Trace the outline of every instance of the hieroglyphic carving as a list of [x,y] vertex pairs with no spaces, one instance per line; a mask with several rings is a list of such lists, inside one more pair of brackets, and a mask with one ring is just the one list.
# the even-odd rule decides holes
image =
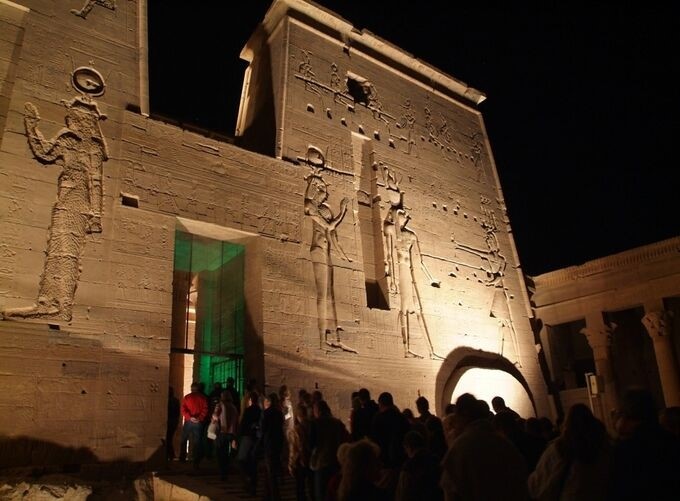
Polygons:
[[440,281],[433,278],[424,262],[419,240],[415,232],[406,226],[411,218],[404,204],[404,193],[399,187],[399,181],[396,176],[387,166],[383,164],[383,179],[387,189],[390,206],[383,224],[383,232],[385,240],[385,272],[388,278],[390,292],[400,294],[399,322],[404,348],[405,357],[423,358],[411,350],[410,343],[410,313],[415,315],[426,340],[431,359],[444,359],[435,352],[422,311],[422,306],[413,264],[414,257],[419,260],[421,269],[433,287],[439,287]]
[[466,244],[461,243],[456,240],[454,235],[450,238],[454,244],[455,248],[480,257],[482,264],[478,266],[470,265],[464,262],[457,263],[463,266],[470,267],[481,270],[485,273],[484,277],[478,280],[487,286],[494,287],[502,287],[502,283],[507,265],[507,260],[501,252],[496,234],[497,228],[497,224],[494,212],[488,212],[480,221],[481,226],[485,232],[484,238],[487,249],[482,249]]
[[[432,115],[432,111],[429,106],[425,106],[424,110],[425,120],[424,126],[428,134],[428,142],[438,147],[445,159],[450,160],[455,158],[457,152],[454,146],[452,133],[449,127],[447,118],[440,112],[439,124],[435,124],[435,121]],[[449,155],[453,152],[453,156]]]
[[470,152],[470,158],[476,170],[476,181],[485,184],[487,183],[486,174],[484,167],[482,154],[484,149],[483,137],[481,133],[478,132],[473,134],[471,138],[472,144]]
[[383,114],[383,106],[378,94],[378,90],[374,83],[365,78],[351,72],[347,72],[347,89],[349,94],[355,103],[363,105],[371,111],[375,119],[380,120],[389,125],[390,121],[385,117],[388,116],[394,121],[394,117]]
[[[451,238],[455,248],[480,258],[480,264],[471,264],[463,261],[453,260],[456,264],[476,270],[484,271],[484,277],[478,277],[478,281],[486,286],[494,289],[489,315],[498,320],[499,336],[501,345],[499,352],[503,355],[505,340],[505,332],[509,331],[515,352],[516,364],[521,367],[521,357],[519,343],[512,321],[509,304],[510,298],[504,284],[505,272],[507,265],[507,260],[501,251],[497,236],[498,226],[494,211],[487,206],[492,202],[488,199],[482,196],[481,201],[483,217],[479,221],[482,228],[485,232],[484,239],[487,248],[483,249],[456,241],[454,234]],[[450,272],[449,276],[456,276],[455,272]]]
[[415,127],[416,121],[415,112],[410,99],[406,99],[403,105],[402,104],[403,112],[395,124],[396,128],[403,130],[406,134],[406,136],[402,135],[395,136],[390,134],[391,138],[397,137],[401,141],[406,144],[404,152],[410,155],[417,145],[415,138]]
[[46,318],[71,320],[73,301],[80,271],[80,261],[87,234],[102,232],[102,172],[103,162],[108,159],[108,150],[99,122],[105,118],[92,98],[104,94],[104,81],[102,75],[92,68],[81,67],[74,70],[72,81],[74,88],[82,94],[69,102],[63,101],[68,110],[65,119],[66,125],[53,140],[46,140],[38,129],[40,119],[37,108],[29,102],[25,106],[25,126],[30,149],[41,163],[62,165],[62,171],[59,176],[57,200],[53,208],[49,231],[45,263],[36,304],[30,307],[8,309],[3,312],[5,318]]
[[335,93],[336,91],[336,96],[342,92],[346,91],[346,85],[344,85],[340,76],[338,72],[338,67],[336,63],[331,63],[330,87]]
[[389,290],[392,294],[397,292],[396,272],[394,252],[396,237],[396,212],[400,209],[404,209],[403,200],[404,194],[399,188],[399,180],[396,176],[387,166],[383,165],[382,171],[384,183],[387,190],[387,199],[390,205],[383,223],[383,230],[385,249],[385,271],[388,281]]
[[[293,76],[303,81],[306,90],[320,97],[323,105],[323,96],[327,94],[332,96],[334,102],[342,103],[352,110],[355,104],[359,104],[370,110],[375,118],[386,123],[395,122],[395,117],[382,110],[382,104],[378,97],[378,91],[374,84],[366,79],[349,72],[343,86],[342,80],[338,72],[338,67],[336,63],[331,64],[330,84],[325,84],[318,80],[312,68],[311,58],[312,52],[301,49],[301,61],[298,65],[297,73]],[[357,98],[352,94],[349,88],[350,84],[356,85],[360,91]]]
[[[437,105],[430,102],[430,95],[426,95],[427,103],[422,110],[423,120],[417,119],[416,111],[411,98],[407,98],[401,106],[402,110],[394,113],[386,108],[379,96],[377,86],[368,79],[349,71],[342,77],[337,63],[331,62],[328,76],[318,76],[312,68],[312,52],[300,48],[300,56],[294,55],[290,56],[297,61],[297,72],[292,76],[304,82],[304,89],[318,97],[329,119],[339,118],[342,126],[348,126],[348,119],[341,114],[336,115],[326,103],[340,104],[353,114],[358,111],[357,105],[367,109],[379,124],[373,125],[373,137],[379,141],[383,136],[388,138],[390,147],[397,149],[397,143],[404,143],[404,148],[398,148],[403,154],[419,156],[418,137],[423,142],[433,145],[447,161],[455,161],[461,165],[466,160],[474,170],[473,179],[479,183],[486,183],[488,173],[484,170],[483,153],[484,149],[483,132],[476,130],[466,133],[452,125],[455,121],[441,111]],[[370,124],[358,123],[358,132],[365,135]],[[315,113],[316,109],[312,103],[306,103],[307,112]]]
[[305,83],[305,89],[320,96],[321,94],[317,86],[313,85],[316,81],[316,76],[313,70],[311,60],[311,52],[303,50],[301,50],[302,55],[301,60],[298,66],[298,73]]
[[99,5],[108,9],[112,10],[116,10],[116,0],[86,0],[84,5],[80,10],[76,9],[71,9],[71,13],[84,19],[86,19],[89,13],[95,5]]
[[[317,298],[317,314],[321,348],[325,345],[346,351],[356,353],[356,350],[348,346],[341,341],[340,334],[343,329],[337,322],[337,316],[334,287],[334,272],[331,251],[333,247],[339,253],[342,259],[351,262],[338,241],[337,228],[344,218],[350,201],[347,197],[342,199],[338,214],[334,215],[330,206],[326,203],[329,197],[328,185],[321,175],[325,167],[325,158],[322,152],[314,146],[309,146],[306,162],[315,169],[306,177],[307,185],[304,201],[304,214],[312,219],[313,229],[310,251],[314,274]],[[335,339],[328,337],[334,334]]]

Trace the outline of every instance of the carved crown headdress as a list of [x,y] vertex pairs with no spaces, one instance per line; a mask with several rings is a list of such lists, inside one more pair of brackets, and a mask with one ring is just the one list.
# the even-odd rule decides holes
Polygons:
[[76,97],[69,101],[65,100],[61,101],[69,108],[80,108],[84,109],[88,112],[93,113],[100,119],[105,119],[106,115],[100,112],[97,103],[92,100],[92,97],[97,97],[103,95],[105,91],[105,84],[103,76],[96,70],[89,67],[82,66],[75,69],[72,74],[71,81],[73,86],[81,95]]

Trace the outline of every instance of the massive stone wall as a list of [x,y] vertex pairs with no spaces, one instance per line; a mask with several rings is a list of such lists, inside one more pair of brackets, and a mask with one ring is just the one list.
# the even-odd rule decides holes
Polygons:
[[[401,406],[411,406],[420,391],[441,409],[451,388],[450,377],[472,352],[521,380],[535,401],[539,413],[548,413],[529,317],[528,300],[493,159],[481,116],[474,106],[481,94],[429,68],[369,33],[360,33],[346,22],[292,0],[288,17],[268,16],[265,30],[252,38],[244,51],[259,79],[270,77],[273,90],[271,103],[262,97],[262,83],[246,92],[241,111],[241,134],[253,143],[248,124],[263,110],[274,115],[277,135],[274,149],[278,157],[300,165],[298,177],[309,182],[299,257],[306,268],[302,284],[317,305],[306,303],[303,327],[304,351],[289,340],[265,336],[268,353],[282,352],[266,366],[271,379],[304,384],[308,365],[331,373],[338,366],[334,381],[322,381],[344,413],[349,403],[346,386],[358,377],[370,389],[392,391]],[[303,355],[293,372],[289,355],[292,347]],[[288,303],[301,305],[299,299],[287,297]]]
[[[358,51],[292,20],[274,35],[251,100],[253,109],[274,109],[271,150],[281,158],[261,155],[145,117],[128,109],[143,108],[137,1],[56,2],[36,0],[16,5],[0,1],[1,60],[8,61],[2,77],[0,169],[0,307],[6,320],[1,321],[0,434],[31,463],[27,449],[49,443],[63,454],[50,456],[52,462],[67,462],[74,453],[80,461],[148,461],[160,448],[165,429],[165,406],[170,340],[174,230],[182,225],[232,235],[246,242],[246,297],[248,316],[246,370],[273,390],[284,382],[292,388],[321,389],[338,417],[349,416],[350,392],[361,387],[393,393],[399,406],[411,406],[420,393],[440,409],[461,371],[474,365],[504,370],[523,383],[540,415],[549,412],[527,316],[528,306],[498,181],[481,117],[470,102],[436,91]],[[242,121],[262,132],[267,124]]]
[[0,323],[0,346],[3,467],[119,461],[136,463],[159,457],[165,425],[174,226],[176,221],[161,214],[135,212],[119,203],[120,141],[125,107],[138,104],[137,1],[63,2],[42,1],[0,2],[1,120],[0,147],[0,309],[5,320]]

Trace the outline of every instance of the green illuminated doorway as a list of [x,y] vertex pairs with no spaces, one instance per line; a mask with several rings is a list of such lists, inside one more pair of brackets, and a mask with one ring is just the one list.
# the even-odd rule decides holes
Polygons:
[[178,230],[175,235],[173,294],[172,331],[170,363],[170,384],[178,397],[188,393],[192,382],[204,382],[206,394],[211,392],[214,383],[221,383],[224,388],[227,378],[234,378],[237,389],[242,393],[244,374],[243,366],[245,318],[244,280],[245,246],[225,241],[210,238]]

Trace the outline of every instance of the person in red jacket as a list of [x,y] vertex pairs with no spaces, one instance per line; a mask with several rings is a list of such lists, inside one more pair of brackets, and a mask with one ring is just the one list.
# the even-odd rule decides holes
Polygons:
[[208,402],[206,397],[201,393],[199,383],[194,382],[191,386],[191,392],[183,397],[181,407],[181,411],[184,421],[181,437],[180,462],[185,462],[187,458],[187,449],[189,449],[189,455],[195,466],[198,466],[202,453],[202,433],[204,428],[203,424],[208,413]]

